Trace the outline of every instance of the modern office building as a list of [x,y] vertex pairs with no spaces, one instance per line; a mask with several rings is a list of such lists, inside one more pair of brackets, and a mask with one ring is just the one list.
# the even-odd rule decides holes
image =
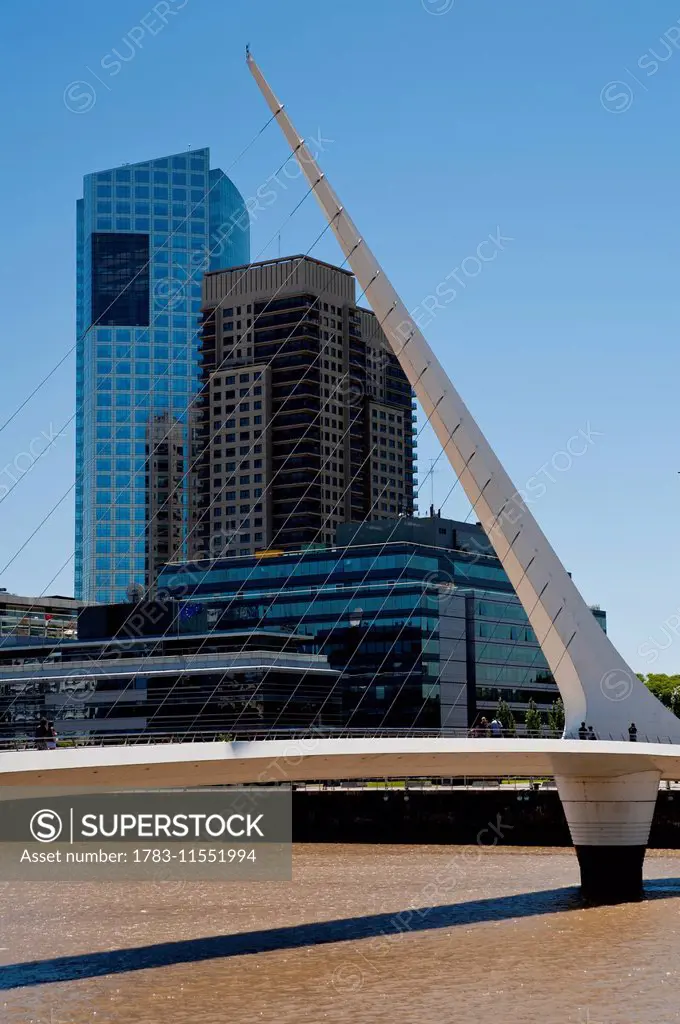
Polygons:
[[[560,695],[530,625],[481,527],[443,519],[433,514],[428,518],[341,525],[336,547],[262,557],[231,557],[203,563],[176,563],[162,571],[157,601],[88,607],[78,617],[78,637],[55,642],[36,633],[0,646],[0,735],[29,737],[41,715],[56,721],[58,733],[228,733],[253,729],[319,727],[470,729],[484,716],[491,718],[500,700],[507,701],[520,729],[531,700],[545,716]],[[592,609],[603,629],[607,627],[604,611]]]
[[8,646],[10,641],[17,642],[24,638],[38,638],[59,640],[77,637],[77,618],[82,604],[70,597],[54,596],[28,597],[8,593],[5,589],[0,589],[0,635],[3,645]]
[[61,739],[76,735],[134,736],[144,733],[181,737],[190,734],[207,739],[224,738],[233,731],[310,726],[315,722],[330,726],[341,724],[339,692],[329,701],[337,675],[324,657],[310,652],[308,638],[265,629],[208,632],[204,616],[170,603],[165,606],[151,603],[98,606],[84,611],[79,624],[79,637],[56,644],[37,640],[6,648],[0,644],[0,738],[31,741],[42,716],[53,722]]
[[296,550],[313,545],[331,545],[339,524],[353,520],[392,518],[413,512],[415,409],[409,384],[372,312],[357,307],[355,279],[350,272],[305,256],[294,256],[234,269],[205,274],[201,339],[201,393],[197,402],[189,551],[191,558],[252,553],[264,549]]
[[[239,191],[220,169],[211,169],[209,149],[204,148],[90,174],[84,178],[83,198],[77,202],[77,378],[75,591],[78,598],[89,601],[123,600],[131,585],[146,587],[152,582],[156,564],[164,557],[162,538],[149,529],[150,491],[167,491],[153,473],[167,474],[151,456],[158,448],[160,426],[166,424],[169,447],[183,450],[177,461],[188,464],[188,414],[198,386],[198,321],[201,304],[201,278],[206,269],[245,263],[249,260],[249,218]],[[183,465],[181,486],[169,496],[170,523],[181,509],[181,540],[168,530],[168,555],[186,554],[188,500]]]
[[[519,724],[532,700],[545,715],[560,695],[535,636],[501,565],[480,526],[442,519],[432,511],[429,518],[340,525],[335,548],[285,553],[270,557],[242,557],[167,566],[159,578],[159,590],[205,609],[210,625],[220,629],[242,627],[289,630],[308,635],[339,675],[336,685],[342,694],[344,724],[357,726],[428,727],[441,726],[466,728],[495,710],[500,699],[507,701]],[[594,608],[596,618],[606,629],[606,613]]]

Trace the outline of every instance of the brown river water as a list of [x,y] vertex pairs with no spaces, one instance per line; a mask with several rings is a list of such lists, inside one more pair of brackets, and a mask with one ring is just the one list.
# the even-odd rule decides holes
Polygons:
[[7,1024],[295,1024],[302,1022],[412,1024],[500,1022],[530,1024],[662,1024],[680,1019],[680,852],[651,851],[646,860],[647,898],[636,904],[584,908],[577,895],[577,862],[571,850],[421,846],[317,846],[295,846],[293,883],[0,884],[0,1023]]

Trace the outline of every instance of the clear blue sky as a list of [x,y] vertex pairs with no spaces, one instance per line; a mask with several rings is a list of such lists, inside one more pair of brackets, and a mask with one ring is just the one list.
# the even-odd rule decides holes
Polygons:
[[[246,196],[253,194],[286,157],[284,141],[273,125],[230,171],[233,161],[267,120],[268,113],[243,61],[246,41],[304,135],[320,130],[328,141],[321,164],[409,305],[417,306],[497,228],[512,241],[475,278],[457,272],[466,287],[426,327],[426,334],[519,487],[541,470],[546,490],[533,510],[587,599],[608,609],[611,635],[637,670],[680,671],[680,640],[652,660],[637,653],[644,641],[669,645],[660,627],[679,610],[677,513],[680,490],[678,439],[678,159],[677,116],[680,52],[660,38],[680,36],[680,7],[666,0],[623,0],[615,5],[579,0],[566,4],[548,0],[345,0],[336,4],[314,0],[168,0],[167,25],[141,0],[119,0],[115,3],[22,1],[4,10],[2,76],[3,201],[0,423],[74,343],[74,206],[86,172],[206,145]],[[73,482],[73,425],[0,505],[0,569]],[[71,417],[74,406],[74,362],[71,357],[0,437],[0,489],[31,460],[22,454]],[[24,593],[40,593],[73,551],[71,494],[3,576],[0,585]],[[289,220],[305,189],[297,180],[253,224],[253,259],[277,255],[280,226],[282,254],[307,251],[324,224],[311,199]],[[573,435],[589,426],[598,433],[585,454],[559,473],[549,463]],[[435,504],[443,502],[454,481],[441,459],[435,479]],[[438,449],[427,433],[420,442],[421,480]],[[463,518],[470,509],[457,486],[443,510]],[[312,254],[340,263],[336,244],[327,236]],[[48,591],[72,593],[72,562]],[[430,504],[429,481],[421,493],[421,512]],[[128,59],[114,75],[115,49]]]

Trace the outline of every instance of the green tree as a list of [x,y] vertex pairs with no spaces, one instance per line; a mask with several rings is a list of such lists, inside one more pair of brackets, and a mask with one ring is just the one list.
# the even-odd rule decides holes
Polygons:
[[663,703],[670,708],[674,691],[680,687],[680,675],[654,674],[649,674],[641,679],[651,692]]
[[541,715],[534,701],[530,700],[528,708],[525,714],[525,725],[526,731],[529,736],[539,736],[541,731],[542,725]]
[[562,734],[564,729],[565,719],[565,714],[563,701],[560,696],[552,705],[548,713],[548,727],[551,733],[557,733]]
[[675,687],[671,694],[670,701],[670,708],[673,713],[676,717],[680,717],[680,685],[679,687]]
[[516,733],[516,723],[512,712],[507,702],[501,699],[498,704],[496,715],[503,728],[505,736],[514,736]]

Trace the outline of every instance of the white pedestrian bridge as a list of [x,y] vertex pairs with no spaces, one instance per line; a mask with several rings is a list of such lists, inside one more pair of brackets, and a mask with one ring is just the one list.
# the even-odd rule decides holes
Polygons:
[[434,735],[345,735],[337,738],[316,734],[293,733],[284,738],[181,742],[116,742],[116,737],[107,737],[107,744],[68,747],[55,750],[0,750],[0,787],[27,786],[151,786],[176,787],[281,782],[389,778],[439,777],[489,778],[506,776],[543,777],[575,774],[612,779],[635,772],[655,772],[661,780],[680,780],[680,744],[602,740],[506,738],[500,739]]
[[259,783],[388,778],[443,777],[491,778],[496,777],[554,777],[579,859],[583,890],[593,899],[622,899],[638,894],[642,885],[642,867],[660,781],[680,779],[680,744],[644,741],[525,738],[474,738],[436,735],[374,736],[302,734],[270,739],[260,738],[225,741],[114,743],[48,750],[6,750],[0,753],[0,800],[10,798],[17,787],[48,786],[68,790],[95,787],[185,787]]

